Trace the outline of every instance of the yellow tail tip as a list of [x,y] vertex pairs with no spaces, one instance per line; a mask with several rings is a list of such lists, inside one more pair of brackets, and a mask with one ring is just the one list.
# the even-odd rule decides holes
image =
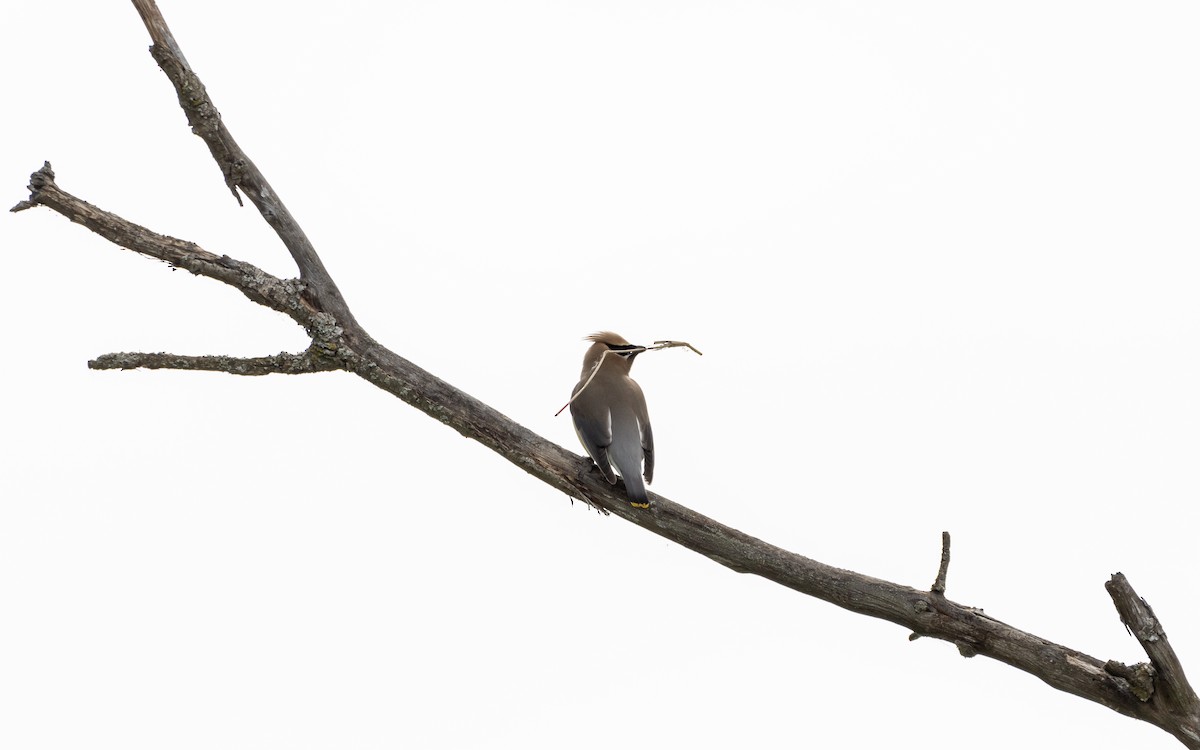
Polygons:
[[632,507],[644,509],[648,509],[650,506],[649,502],[640,503],[631,501],[630,503]]

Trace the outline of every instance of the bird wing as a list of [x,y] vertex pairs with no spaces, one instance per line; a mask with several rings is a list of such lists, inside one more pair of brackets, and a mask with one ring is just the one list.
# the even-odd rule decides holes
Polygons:
[[634,395],[633,404],[636,416],[639,424],[644,465],[643,473],[646,483],[652,483],[654,468],[654,447],[652,430],[648,414],[648,410],[643,392],[637,382],[630,379]]
[[611,415],[608,408],[588,402],[586,395],[571,404],[570,410],[577,435],[590,456],[610,484],[614,484],[616,480],[611,464],[608,449],[612,442],[612,434]]
[[652,429],[648,421],[642,424],[642,444],[644,464],[643,474],[647,484],[652,482],[654,467],[654,453]]

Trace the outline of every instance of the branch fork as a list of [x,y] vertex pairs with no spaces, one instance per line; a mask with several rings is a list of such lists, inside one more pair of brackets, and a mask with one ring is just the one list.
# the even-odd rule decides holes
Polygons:
[[[122,247],[236,288],[253,301],[289,316],[308,333],[313,342],[304,352],[249,358],[141,353],[108,353],[88,363],[94,369],[149,368],[220,371],[243,375],[320,372],[339,369],[353,373],[478,442],[565,494],[660,535],[736,571],[752,573],[862,615],[888,620],[911,630],[914,637],[930,637],[956,644],[964,656],[984,655],[1034,675],[1051,686],[1160,727],[1191,749],[1200,750],[1200,704],[1157,617],[1119,572],[1106,585],[1123,622],[1145,650],[1150,662],[1131,666],[1098,659],[1025,632],[944,597],[951,549],[949,534],[944,532],[939,572],[928,592],[830,566],[781,549],[654,494],[655,515],[633,512],[624,496],[593,472],[581,470],[584,459],[539,436],[486,405],[375,342],[357,322],[308,239],[259,170],[234,141],[198,77],[192,71],[153,0],[132,0],[153,40],[152,54],[173,84],[194,131],[206,143],[232,192],[245,194],[279,237],[298,267],[299,278],[279,279],[247,263],[206,251],[195,244],[159,234],[96,207],[59,189],[49,162],[31,176],[30,197],[12,208],[16,212],[43,205]],[[685,342],[658,341],[640,351],[685,347],[701,353]]]

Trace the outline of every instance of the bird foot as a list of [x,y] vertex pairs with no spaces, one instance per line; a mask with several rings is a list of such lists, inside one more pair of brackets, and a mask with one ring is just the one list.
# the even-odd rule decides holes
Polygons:
[[585,497],[586,498],[581,498],[587,507],[598,512],[601,515],[606,516],[610,515],[610,511],[598,505]]

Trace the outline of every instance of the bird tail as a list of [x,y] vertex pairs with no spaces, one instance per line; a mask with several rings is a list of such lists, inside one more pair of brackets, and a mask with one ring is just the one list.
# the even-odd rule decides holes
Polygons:
[[630,476],[622,476],[631,505],[636,508],[649,509],[650,503],[645,487],[642,476],[637,473],[631,473]]

